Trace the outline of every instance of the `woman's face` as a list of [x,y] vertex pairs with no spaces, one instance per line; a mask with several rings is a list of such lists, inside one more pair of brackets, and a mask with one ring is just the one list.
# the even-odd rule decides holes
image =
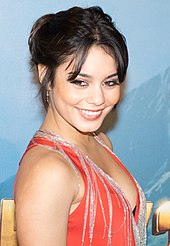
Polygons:
[[119,83],[117,73],[117,68],[114,59],[109,55],[101,47],[95,46],[90,49],[86,59],[79,74],[74,81],[69,81],[68,79],[70,75],[73,71],[74,64],[71,64],[68,68],[69,61],[59,66],[56,71],[54,85],[53,89],[51,89],[50,96],[51,102],[49,107],[53,107],[54,114],[57,125],[63,129],[63,127],[72,128],[84,133],[96,131],[101,125],[104,119],[118,101],[120,96],[120,86],[116,83]]

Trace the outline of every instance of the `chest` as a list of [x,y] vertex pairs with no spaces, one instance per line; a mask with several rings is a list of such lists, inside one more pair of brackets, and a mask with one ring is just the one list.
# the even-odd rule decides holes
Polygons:
[[[83,189],[83,194],[80,199],[80,202],[74,205],[75,212],[70,215],[69,219],[72,221],[73,217],[77,220],[76,225],[81,229],[82,221],[86,221],[87,231],[94,232],[93,236],[98,235],[96,241],[97,242],[101,242],[101,245],[108,245],[108,241],[110,241],[112,236],[113,242],[119,243],[113,245],[125,245],[126,239],[126,235],[130,232],[125,230],[128,228],[131,228],[131,211],[130,206],[136,207],[136,194],[137,192],[136,187],[132,178],[128,173],[116,160],[111,154],[112,153],[101,153],[97,155],[91,155],[91,158],[89,157],[84,158],[84,160],[78,164],[83,168],[78,169],[84,178],[84,188],[82,184],[79,190]],[[106,231],[107,236],[103,238],[103,231]],[[134,187],[134,193],[131,198],[130,194]],[[99,240],[99,235],[102,237]],[[129,237],[133,240],[130,234]],[[133,203],[133,197],[135,202]],[[99,243],[95,244],[99,246]],[[89,225],[88,222],[88,217],[89,219]],[[127,199],[129,202],[128,204]]]
[[125,195],[131,206],[132,210],[136,207],[137,197],[137,190],[136,185],[132,176],[117,158],[116,156],[104,148],[98,145],[94,152],[90,154],[90,159],[105,173],[116,182]]

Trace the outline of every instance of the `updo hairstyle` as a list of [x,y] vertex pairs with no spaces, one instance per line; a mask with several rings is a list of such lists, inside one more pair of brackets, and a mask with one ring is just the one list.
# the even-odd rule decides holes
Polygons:
[[37,66],[40,64],[45,65],[46,69],[41,86],[40,91],[45,109],[47,110],[48,106],[48,103],[46,99],[46,95],[49,85],[53,88],[55,72],[58,66],[59,66],[71,58],[74,63],[74,69],[73,73],[69,79],[71,80],[75,79],[80,72],[82,66],[85,61],[88,52],[91,47],[95,45],[100,46],[110,55],[115,59],[117,67],[118,78],[120,83],[124,81],[128,64],[128,53],[125,38],[117,29],[110,16],[104,13],[100,7],[94,7],[86,8],[74,7],[65,11],[61,11],[55,14],[51,14],[45,15],[38,19],[34,24],[28,41],[31,55],[31,63],[32,67]]

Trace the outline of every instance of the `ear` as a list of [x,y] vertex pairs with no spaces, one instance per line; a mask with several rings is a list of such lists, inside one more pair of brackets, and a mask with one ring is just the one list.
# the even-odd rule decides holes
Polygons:
[[46,72],[47,68],[45,65],[39,64],[38,65],[38,77],[41,84],[42,82]]

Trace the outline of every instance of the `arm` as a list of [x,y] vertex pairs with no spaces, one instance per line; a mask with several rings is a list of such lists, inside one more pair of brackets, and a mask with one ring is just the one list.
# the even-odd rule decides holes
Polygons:
[[20,246],[62,246],[66,245],[67,229],[68,218],[71,205],[75,195],[77,182],[75,180],[75,175],[72,169],[60,155],[55,153],[51,153],[45,157],[41,158],[35,162],[30,158],[28,166],[28,160],[24,161],[27,163],[22,163],[20,172],[17,179],[17,183],[15,192],[16,208],[17,235]]

